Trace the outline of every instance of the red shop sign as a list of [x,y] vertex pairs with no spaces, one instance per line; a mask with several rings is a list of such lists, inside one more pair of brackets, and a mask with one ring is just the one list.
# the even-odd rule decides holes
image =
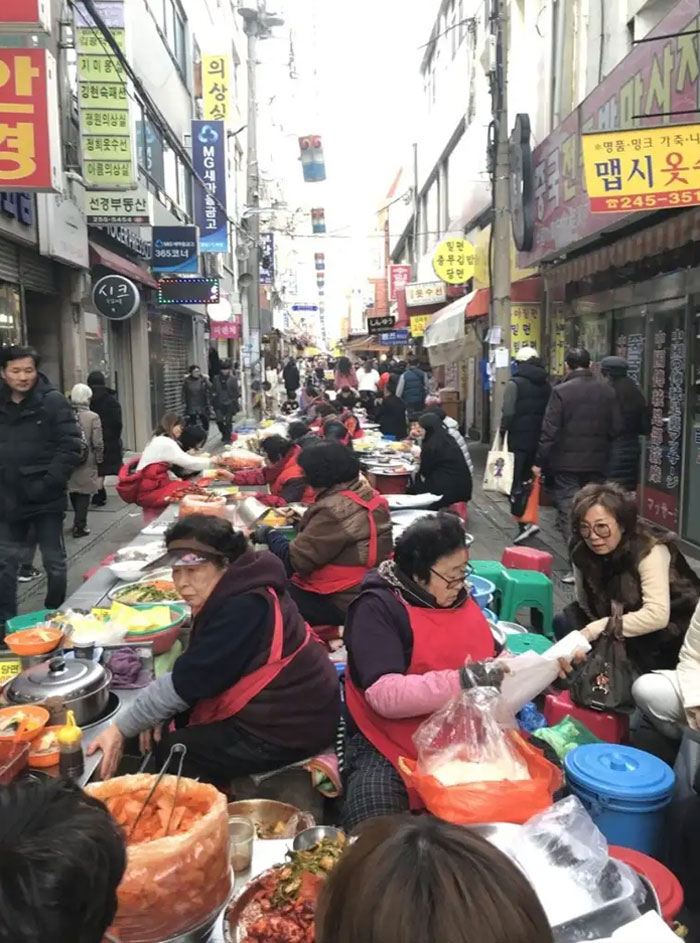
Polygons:
[[33,27],[48,31],[48,0],[3,0],[0,4],[0,25],[4,31],[13,31],[19,28]]

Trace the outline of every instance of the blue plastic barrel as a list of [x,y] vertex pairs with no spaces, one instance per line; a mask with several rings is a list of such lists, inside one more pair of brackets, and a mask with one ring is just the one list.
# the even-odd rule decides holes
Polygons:
[[676,777],[671,767],[653,755],[629,746],[613,744],[598,743],[579,746],[570,752],[563,761],[569,788],[582,802],[595,822],[610,844],[632,848],[656,858],[660,849],[667,807],[670,803]]
[[470,593],[472,597],[482,609],[486,608],[491,600],[496,588],[493,582],[485,578],[470,573],[468,577],[468,582],[470,589]]

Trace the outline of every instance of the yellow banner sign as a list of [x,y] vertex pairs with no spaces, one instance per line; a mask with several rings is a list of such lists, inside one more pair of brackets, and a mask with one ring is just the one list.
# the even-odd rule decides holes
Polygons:
[[444,239],[436,248],[433,257],[433,268],[437,277],[448,284],[462,284],[469,280],[474,275],[475,263],[475,251],[473,245],[463,238]]
[[591,211],[597,213],[617,213],[700,205],[700,124],[692,124],[586,134],[582,136],[582,149],[585,171],[585,177]]
[[513,358],[521,348],[532,347],[537,350],[538,355],[541,354],[541,310],[539,304],[511,304],[511,340],[510,347]]
[[229,60],[226,55],[220,55],[204,54],[202,58],[203,116],[204,120],[218,120],[227,121],[230,113]]
[[412,338],[424,337],[425,329],[432,315],[428,314],[426,315],[418,315],[410,317],[410,331]]

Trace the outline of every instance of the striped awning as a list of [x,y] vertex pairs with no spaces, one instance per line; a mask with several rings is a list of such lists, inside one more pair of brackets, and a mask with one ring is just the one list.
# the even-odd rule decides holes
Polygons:
[[665,251],[679,248],[687,243],[700,240],[700,208],[683,212],[679,211],[674,213],[662,222],[633,234],[619,238],[615,242],[550,268],[546,272],[547,279],[560,284],[575,282],[611,268],[620,268],[627,264],[660,254]]

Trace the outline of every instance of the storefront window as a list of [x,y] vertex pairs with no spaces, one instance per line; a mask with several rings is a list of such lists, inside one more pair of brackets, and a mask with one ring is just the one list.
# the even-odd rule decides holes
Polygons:
[[584,315],[573,319],[571,326],[573,334],[572,339],[572,346],[585,348],[590,354],[592,363],[597,363],[604,357],[611,353],[611,338],[612,316],[611,312],[599,314]]
[[685,503],[684,525],[682,537],[700,545],[700,298],[695,298],[691,323],[692,333],[688,343],[690,358],[690,385],[688,401],[688,416]]
[[18,287],[7,283],[0,283],[0,347],[22,344],[21,313],[21,301]]
[[84,315],[85,333],[87,356],[87,365],[88,373],[94,370],[102,371],[109,383],[110,366],[109,345],[109,333],[108,324],[101,316],[85,310]]
[[645,367],[645,319],[638,309],[633,309],[628,311],[618,311],[614,312],[613,333],[613,349],[615,354],[627,360],[628,364],[628,375],[633,378],[640,387],[644,387]]

